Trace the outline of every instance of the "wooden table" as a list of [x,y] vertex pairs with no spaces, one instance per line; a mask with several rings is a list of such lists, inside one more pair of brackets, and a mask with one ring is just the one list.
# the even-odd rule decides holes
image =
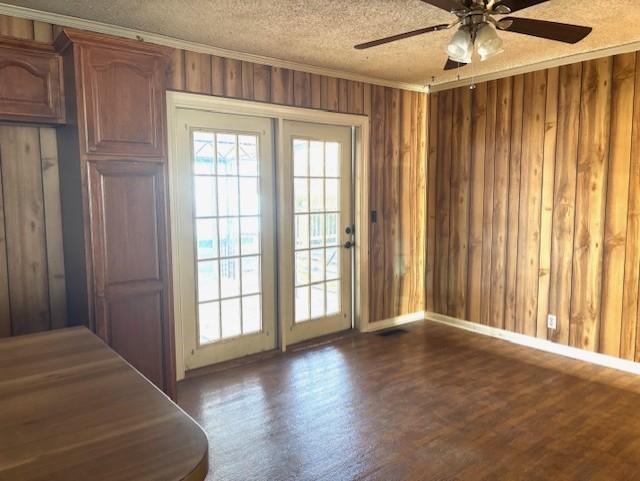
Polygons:
[[208,444],[204,432],[190,417],[86,328],[80,327],[0,340],[0,480],[95,481],[173,480],[202,481],[207,474]]

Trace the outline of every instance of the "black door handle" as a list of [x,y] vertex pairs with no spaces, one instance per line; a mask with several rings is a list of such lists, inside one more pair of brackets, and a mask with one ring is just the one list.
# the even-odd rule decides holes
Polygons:
[[355,242],[351,241],[347,241],[343,246],[346,250],[347,249],[351,248],[355,246]]

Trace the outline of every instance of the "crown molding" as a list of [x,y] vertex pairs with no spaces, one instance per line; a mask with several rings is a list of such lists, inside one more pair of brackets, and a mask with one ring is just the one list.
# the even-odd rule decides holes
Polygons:
[[436,84],[430,84],[429,88],[429,92],[435,92],[453,89],[479,83],[536,71],[572,64],[620,54],[635,52],[640,50],[640,41],[637,41],[621,45],[609,47],[571,55],[498,71],[476,76],[463,78],[458,80]]
[[69,27],[126,38],[141,40],[145,42],[201,53],[266,65],[333,77],[420,92],[428,92],[428,87],[423,85],[394,81],[327,68],[288,61],[276,58],[240,52],[199,43],[174,38],[169,36],[122,27],[80,18],[12,5],[0,2],[0,14],[44,22],[65,27]]

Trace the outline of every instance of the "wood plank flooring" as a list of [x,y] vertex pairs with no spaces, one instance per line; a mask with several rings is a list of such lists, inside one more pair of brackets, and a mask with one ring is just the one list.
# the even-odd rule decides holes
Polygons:
[[210,448],[210,480],[225,481],[293,480],[444,481],[627,481],[640,479],[640,377],[548,354],[433,323],[417,323],[405,328],[407,333],[383,337],[372,334],[350,336],[323,345],[181,382],[179,389],[179,402],[208,432]]

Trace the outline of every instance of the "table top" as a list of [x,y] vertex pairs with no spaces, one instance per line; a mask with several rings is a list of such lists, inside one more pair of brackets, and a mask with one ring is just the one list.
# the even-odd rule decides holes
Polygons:
[[77,327],[36,334],[0,339],[0,480],[95,481],[147,480],[160,481],[168,480],[201,481],[206,477],[208,444],[205,433],[187,414],[86,328]]

